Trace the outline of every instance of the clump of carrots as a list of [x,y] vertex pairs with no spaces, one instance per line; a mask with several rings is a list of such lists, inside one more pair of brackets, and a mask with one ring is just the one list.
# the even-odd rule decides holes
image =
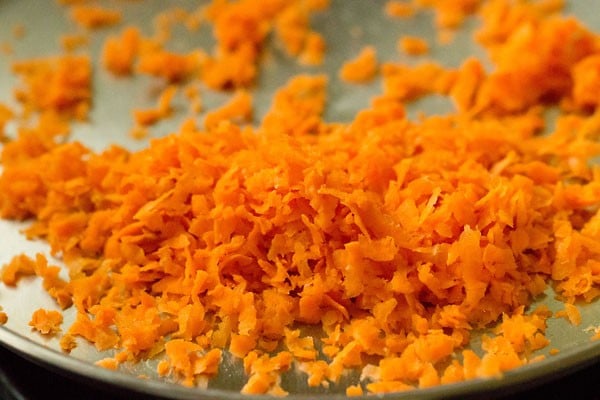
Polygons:
[[[77,321],[65,328],[61,343],[67,352],[81,336],[101,350],[120,349],[116,356],[99,364],[113,369],[123,362],[162,356],[157,373],[174,376],[190,387],[217,373],[223,350],[241,359],[248,378],[241,392],[285,394],[280,375],[297,364],[311,386],[336,384],[347,368],[362,369],[363,380],[347,389],[348,395],[397,391],[493,376],[531,361],[531,352],[549,345],[545,334],[548,309],[527,310],[527,306],[551,284],[567,305],[563,316],[578,322],[575,301],[594,301],[600,294],[600,170],[589,161],[600,153],[598,100],[588,94],[600,85],[600,37],[572,18],[564,18],[552,4],[495,0],[486,2],[463,1],[456,9],[439,8],[442,28],[454,27],[467,14],[478,11],[484,23],[475,36],[488,51],[495,67],[490,72],[474,57],[453,69],[429,61],[411,66],[379,62],[369,47],[340,74],[360,83],[381,73],[383,91],[349,123],[330,123],[322,118],[326,103],[327,77],[304,74],[293,78],[275,94],[272,108],[255,127],[244,124],[251,112],[251,95],[241,89],[230,103],[211,113],[203,128],[188,122],[176,133],[151,141],[147,148],[134,152],[115,146],[96,153],[80,143],[63,140],[69,129],[65,118],[81,116],[89,98],[88,85],[70,81],[50,99],[36,97],[34,68],[25,63],[16,69],[31,86],[18,95],[26,108],[39,113],[39,124],[21,130],[17,138],[3,144],[0,183],[0,213],[3,218],[32,220],[27,236],[47,239],[52,254],[62,258],[69,272],[65,281],[43,255],[17,257],[2,270],[3,283],[14,286],[22,275],[37,275],[61,308],[76,307]],[[300,55],[311,37],[304,12],[278,0],[261,9],[242,1],[230,4],[217,1],[207,14],[215,24],[221,58],[174,58],[161,50],[147,50],[135,30],[125,30],[120,40],[108,39],[105,67],[118,74],[130,74],[140,48],[140,71],[164,76],[171,86],[203,68],[206,85],[242,87],[255,77],[254,63],[271,22],[291,54]],[[432,93],[454,100],[455,112],[413,120],[406,117],[405,103]],[[494,325],[493,335],[483,337],[483,356],[467,348],[473,329]],[[234,76],[212,75],[242,55],[252,62]],[[563,110],[553,130],[545,135],[544,109],[550,104]],[[42,332],[58,332],[58,316],[49,324],[41,311],[31,323]],[[322,337],[304,336],[298,325],[317,325]],[[397,14],[406,9],[396,1],[387,8]],[[38,64],[41,71],[59,83],[46,64]],[[89,76],[79,59],[65,58],[81,67],[81,77]],[[240,32],[222,28],[234,20]],[[128,49],[117,59],[110,49]],[[311,1],[311,9],[322,9],[322,2]]]

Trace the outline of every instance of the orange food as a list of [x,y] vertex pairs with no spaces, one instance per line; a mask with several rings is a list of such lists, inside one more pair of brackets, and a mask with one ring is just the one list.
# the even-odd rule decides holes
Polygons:
[[193,52],[186,54],[180,54],[161,50],[141,54],[137,68],[138,72],[164,78],[167,81],[171,83],[182,81],[198,72],[202,57],[201,53]]
[[8,315],[3,310],[1,306],[0,307],[0,325],[5,325],[8,321]]
[[[65,280],[44,256],[17,256],[1,270],[4,285],[16,285],[21,277],[37,275],[60,308],[73,307],[77,316],[59,343],[66,352],[74,348],[76,337],[118,354],[98,364],[115,370],[120,364],[161,357],[156,371],[189,386],[202,386],[218,373],[225,350],[241,361],[246,378],[241,393],[284,395],[288,392],[281,374],[296,366],[305,373],[308,387],[324,387],[338,383],[348,369],[360,370],[363,378],[347,387],[347,396],[412,390],[477,378],[497,378],[508,370],[539,360],[536,351],[550,345],[546,332],[550,312],[544,307],[526,312],[526,308],[551,285],[565,304],[564,316],[577,325],[580,318],[575,301],[591,302],[600,296],[600,171],[590,162],[600,154],[598,101],[588,94],[598,86],[600,37],[572,18],[559,17],[554,2],[529,3],[419,0],[414,5],[436,9],[439,27],[454,29],[475,11],[486,21],[476,35],[495,66],[489,70],[474,57],[451,69],[432,60],[413,65],[388,62],[379,65],[374,47],[368,46],[339,70],[341,80],[366,83],[381,71],[382,92],[348,122],[328,122],[325,118],[328,77],[318,74],[295,75],[273,95],[271,108],[251,126],[252,95],[246,87],[254,81],[266,38],[273,32],[289,55],[317,63],[324,48],[323,38],[309,29],[309,14],[327,6],[326,2],[240,1],[235,3],[215,1],[201,14],[215,28],[216,52],[174,53],[130,27],[104,44],[103,64],[117,75],[140,73],[162,78],[170,85],[162,94],[156,108],[134,112],[138,132],[172,113],[172,98],[182,83],[237,90],[221,107],[206,111],[203,128],[191,117],[173,134],[152,140],[147,147],[133,152],[115,145],[99,152],[67,138],[69,117],[81,115],[90,106],[89,59],[74,56],[20,63],[14,67],[25,83],[16,96],[26,112],[38,116],[37,124],[22,127],[16,138],[3,145],[0,181],[0,212],[3,218],[33,221],[26,235],[48,241],[52,255],[62,257],[70,273]],[[442,115],[407,117],[406,103],[431,95],[447,98],[456,108]],[[42,332],[57,332],[56,314],[39,310],[31,324]],[[481,354],[466,348],[475,329],[491,328],[481,339]],[[178,11],[159,23],[165,32],[188,17]],[[558,107],[561,113],[552,127],[544,121],[545,106]],[[188,86],[184,93],[190,101],[199,100],[198,86]],[[388,14],[399,14],[400,3],[387,2]],[[319,337],[306,334],[298,327],[319,329]],[[407,43],[409,53],[424,43]]]
[[[138,72],[162,77],[173,83],[184,80],[199,73],[204,83],[212,89],[230,89],[249,87],[257,78],[257,65],[260,59],[264,43],[270,32],[274,31],[288,53],[306,65],[317,65],[323,61],[326,46],[323,37],[318,33],[310,29],[309,18],[312,13],[325,9],[328,5],[327,1],[306,2],[298,0],[287,2],[273,0],[258,7],[252,0],[244,0],[228,4],[215,0],[208,6],[189,11],[178,8],[167,9],[155,18],[155,32],[153,38],[142,38],[135,27],[127,27],[120,36],[107,38],[103,51],[103,61],[105,68],[117,75],[129,75],[135,70],[134,65],[139,62]],[[175,25],[183,25],[189,30],[196,30],[201,23],[211,24],[216,41],[215,50],[209,53],[195,52],[188,54],[178,54],[166,50],[165,46],[171,36],[171,31]],[[88,10],[87,18],[91,19],[95,12],[90,11],[91,6],[79,6]]]
[[[436,13],[435,20],[436,24],[438,27],[443,29],[448,28],[454,29],[462,25],[466,18],[476,12],[482,3],[486,3],[481,0],[456,0],[452,1],[438,0],[416,0],[415,2],[422,7],[430,8]],[[492,0],[487,3],[494,3]]]
[[317,64],[322,61],[325,45],[322,37],[310,29],[309,21],[311,14],[324,9],[328,6],[328,2],[322,0],[309,2],[296,0],[292,1],[270,0],[257,7],[254,0],[243,0],[227,5],[218,1],[213,1],[205,14],[209,23],[213,24],[213,32],[218,46],[203,65],[202,77],[205,84],[212,88],[218,89],[247,87],[254,82],[257,76],[257,66],[266,40],[272,31],[287,53],[307,64]]
[[400,50],[409,55],[421,55],[426,54],[429,50],[429,46],[427,42],[423,39],[418,37],[410,36],[404,36],[399,39],[398,46]]
[[26,113],[45,111],[51,111],[68,117],[82,120],[86,119],[91,105],[92,90],[91,83],[91,61],[88,56],[72,55],[15,62],[13,66],[13,72],[22,78],[23,86],[15,90],[15,96],[23,106]]
[[10,263],[7,264],[2,267],[1,274],[2,281],[5,285],[10,286],[15,286],[20,278],[26,276],[31,276],[35,275],[35,264],[30,258],[25,255],[21,255],[13,258]]
[[430,61],[426,61],[411,67],[403,64],[385,63],[381,66],[381,72],[383,79],[383,88],[384,96],[395,99],[399,101],[408,101],[415,100],[431,94],[447,95],[452,89],[457,77],[457,72],[453,70],[449,70],[434,62]]
[[188,12],[182,8],[174,7],[165,10],[159,13],[154,19],[155,32],[154,39],[160,43],[164,43],[171,38],[171,32],[174,26],[185,22],[188,18]]
[[321,64],[325,48],[325,44],[321,35],[311,30],[309,23],[310,15],[311,11],[324,9],[328,6],[327,2],[322,2],[325,4],[317,4],[313,7],[303,7],[293,3],[283,8],[281,12],[275,15],[275,32],[286,50],[290,55],[297,56],[307,64]]
[[105,68],[114,74],[120,76],[129,75],[133,72],[141,44],[141,35],[138,29],[134,27],[129,27],[124,29],[120,36],[111,37],[107,38],[104,44],[102,52],[102,61]]
[[62,314],[58,311],[53,310],[37,309],[33,314],[29,325],[40,333],[44,335],[53,335],[60,331],[60,326],[63,322],[63,318]]
[[119,363],[113,358],[105,358],[96,362],[95,364],[104,368],[111,370],[117,370],[119,366]]
[[401,18],[407,18],[411,17],[415,14],[416,10],[414,4],[408,1],[388,0],[385,5],[385,10],[386,14],[392,17]]
[[201,92],[198,86],[190,85],[185,88],[183,92],[187,99],[189,104],[190,114],[200,114],[203,110],[203,106]]
[[318,134],[324,126],[321,116],[326,106],[326,92],[327,78],[322,75],[315,76],[305,75],[299,75],[289,80],[285,86],[281,87],[273,97],[273,105],[264,117],[261,127],[267,136],[273,133],[277,136],[282,134],[302,136],[308,134]]
[[129,132],[129,136],[135,139],[140,140],[148,137],[148,136],[150,132],[148,128],[148,127],[141,125],[135,124],[131,129]]
[[304,49],[299,55],[299,61],[306,65],[318,65],[322,64],[325,54],[326,48],[326,44],[324,38],[319,34],[315,32],[310,32],[307,36],[305,42]]
[[361,387],[357,385],[350,385],[346,390],[346,395],[351,397],[352,396],[361,396],[363,395],[363,391]]
[[569,303],[565,303],[565,307],[564,310],[559,311],[554,315],[557,317],[563,317],[569,321],[573,325],[578,326],[581,322],[582,317],[580,312],[578,308],[574,305]]
[[14,113],[11,108],[4,104],[0,104],[0,142],[3,142],[6,138],[5,126],[13,119],[14,115]]
[[240,90],[225,104],[218,108],[207,112],[205,116],[204,124],[207,129],[215,128],[220,123],[223,121],[228,121],[239,122],[248,121],[251,119],[252,111],[252,97],[248,92]]
[[70,35],[65,35],[61,36],[60,41],[62,48],[67,52],[73,52],[80,48],[89,45],[89,37],[85,35],[79,34],[72,34]]
[[355,83],[362,83],[370,81],[377,74],[378,64],[376,52],[375,48],[371,46],[367,46],[361,50],[355,59],[347,61],[342,67],[339,73],[340,78],[345,81]]
[[574,82],[573,87],[573,100],[576,106],[587,108],[599,106],[598,105],[600,101],[594,94],[598,90],[600,90],[600,56],[596,55],[594,55],[584,58],[573,67],[573,78]]
[[117,10],[102,7],[94,5],[85,5],[73,5],[70,11],[71,18],[78,24],[83,27],[89,29],[94,29],[101,28],[118,24],[122,18],[121,12]]
[[68,353],[77,347],[76,339],[73,335],[67,334],[66,334],[61,337],[59,342],[60,346],[60,347],[64,352]]
[[133,110],[135,122],[139,125],[144,126],[150,126],[170,116],[172,112],[172,101],[177,92],[177,87],[173,85],[170,85],[162,92],[158,100],[157,108],[147,109],[137,109]]

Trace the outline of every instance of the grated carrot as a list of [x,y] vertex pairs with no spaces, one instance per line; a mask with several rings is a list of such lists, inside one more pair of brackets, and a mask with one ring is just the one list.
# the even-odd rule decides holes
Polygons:
[[578,308],[574,305],[570,303],[565,303],[565,309],[557,312],[556,311],[555,317],[562,317],[566,319],[573,325],[578,326],[581,322],[581,314]]
[[152,125],[170,116],[173,113],[172,104],[173,99],[177,92],[177,86],[169,85],[160,93],[157,106],[155,108],[147,109],[134,109],[133,112],[135,122],[140,126],[144,127]]
[[442,0],[416,0],[416,4],[420,7],[431,8],[435,13],[435,22],[438,28],[445,29],[455,29],[459,27],[463,24],[467,17],[471,15],[477,11],[481,3],[486,3],[481,0],[459,0],[450,2]]
[[113,358],[105,358],[100,360],[99,360],[94,364],[110,370],[117,370],[119,366],[119,363]]
[[1,306],[0,307],[0,325],[5,325],[8,321],[8,316]]
[[85,5],[73,5],[70,11],[70,15],[74,22],[75,22],[82,27],[89,29],[96,29],[114,25],[120,23],[122,16],[120,11],[95,5]]
[[392,0],[388,0],[385,5],[385,11],[388,16],[398,18],[410,18],[416,13],[416,9],[414,4],[408,1]]
[[133,72],[135,63],[141,46],[141,35],[139,31],[136,27],[127,27],[122,32],[120,36],[111,36],[106,39],[103,46],[102,55],[102,61],[105,68],[112,73],[116,75],[123,76],[129,75]]
[[13,63],[13,72],[22,78],[23,86],[15,90],[15,97],[23,105],[25,113],[45,111],[51,110],[64,116],[81,120],[86,119],[91,105],[92,90],[91,85],[91,61],[87,56],[71,55],[21,61]]
[[15,286],[20,278],[22,277],[35,275],[35,267],[34,262],[24,254],[13,258],[10,263],[7,264],[2,267],[1,274],[2,281],[5,285],[10,286]]
[[305,40],[304,48],[299,55],[299,61],[303,64],[307,65],[314,66],[322,64],[325,56],[326,47],[326,43],[322,35],[318,33],[314,32],[309,32]]
[[89,43],[89,37],[85,35],[81,34],[71,34],[69,35],[64,35],[60,37],[60,43],[62,48],[67,52],[73,52],[79,49],[88,45]]
[[398,49],[406,54],[411,55],[422,55],[426,54],[429,50],[429,46],[427,42],[423,39],[418,37],[410,36],[404,36],[399,39],[398,44]]
[[340,78],[345,81],[355,83],[362,83],[370,81],[377,74],[378,64],[376,52],[375,48],[371,46],[367,46],[361,50],[355,59],[347,61],[342,67],[339,73]]
[[252,98],[248,92],[241,90],[236,93],[233,96],[229,101],[218,108],[210,111],[205,114],[204,124],[207,130],[215,127],[220,123],[224,121],[236,122],[239,123],[244,121],[248,121],[251,119],[252,111]]
[[299,56],[301,60],[308,64],[321,64],[325,46],[324,41],[321,35],[311,30],[309,24],[310,13],[314,10],[320,10],[329,6],[325,3],[312,7],[304,7],[293,4],[283,8],[281,12],[276,15],[275,20],[275,32],[288,54],[295,56]]
[[63,322],[63,318],[62,314],[58,311],[53,310],[37,309],[33,314],[29,324],[35,330],[44,335],[54,335],[60,331],[60,326]]
[[187,54],[179,54],[162,50],[155,51],[141,54],[137,67],[137,70],[141,73],[164,78],[168,83],[173,83],[185,80],[197,72],[201,64],[202,54],[198,52],[191,52]]
[[346,395],[350,397],[355,396],[361,396],[363,395],[363,391],[361,387],[357,385],[350,385],[346,390]]
[[[287,394],[282,374],[298,364],[310,387],[326,388],[340,381],[347,369],[362,370],[361,381],[346,388],[347,396],[404,391],[478,378],[493,378],[540,358],[531,354],[550,345],[546,333],[548,309],[525,310],[551,284],[566,306],[561,315],[578,324],[580,316],[573,302],[592,301],[600,295],[600,213],[600,170],[589,162],[600,153],[598,100],[589,94],[598,86],[599,37],[573,18],[558,16],[559,2],[457,1],[419,0],[415,6],[435,9],[439,27],[452,30],[477,11],[484,22],[476,35],[495,67],[487,71],[482,62],[472,57],[453,69],[429,60],[412,66],[388,61],[379,65],[374,47],[366,47],[338,71],[342,80],[365,83],[381,71],[382,92],[349,123],[330,123],[323,119],[327,98],[327,78],[322,75],[296,75],[277,91],[263,119],[251,127],[252,96],[245,88],[253,82],[266,38],[273,32],[289,55],[312,64],[322,61],[324,39],[309,27],[310,14],[326,7],[328,2],[290,2],[272,0],[259,7],[250,0],[232,3],[216,1],[194,17],[213,24],[216,52],[172,53],[164,47],[172,23],[185,23],[189,14],[173,10],[157,22],[160,38],[147,39],[132,27],[104,43],[103,66],[116,75],[149,74],[169,83],[156,109],[136,111],[138,133],[170,113],[172,97],[181,85],[201,82],[211,88],[236,90],[228,103],[205,114],[203,129],[191,118],[175,133],[154,140],[143,150],[129,151],[115,145],[99,153],[67,138],[70,118],[84,118],[91,104],[90,59],[72,56],[15,63],[14,70],[25,83],[15,94],[27,115],[38,114],[37,125],[25,126],[3,147],[0,183],[0,211],[3,218],[34,220],[26,235],[47,240],[52,255],[62,257],[69,270],[68,280],[43,255],[14,257],[0,272],[4,285],[16,285],[21,277],[37,275],[58,306],[75,308],[76,318],[61,338],[60,345],[68,353],[81,337],[101,350],[116,349],[118,355],[98,362],[108,368],[161,355],[156,371],[189,386],[202,386],[218,373],[225,349],[241,360],[246,378],[241,393]],[[451,99],[456,109],[446,114],[408,119],[405,103],[433,94]],[[38,309],[31,322],[41,333],[57,333],[62,315]],[[543,135],[545,105],[557,106],[562,111],[549,135]],[[467,349],[473,330],[494,327],[482,339],[482,354]],[[318,326],[323,338],[304,335],[297,324]],[[406,3],[387,2],[388,14],[400,13],[393,7]],[[187,97],[198,99],[196,86],[188,86]]]
[[189,106],[190,114],[194,115],[199,114],[203,111],[203,107],[201,91],[199,87],[195,85],[188,85],[183,92],[187,99]]
[[6,128],[7,124],[14,118],[14,111],[8,106],[4,104],[0,103],[0,143],[7,141]]

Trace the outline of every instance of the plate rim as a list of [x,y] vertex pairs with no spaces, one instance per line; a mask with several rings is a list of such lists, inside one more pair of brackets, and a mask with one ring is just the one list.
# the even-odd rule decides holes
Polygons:
[[[166,399],[221,399],[242,400],[275,398],[276,396],[244,394],[234,390],[230,391],[216,388],[192,388],[158,379],[143,379],[126,372],[110,370],[43,345],[4,326],[0,326],[0,345],[22,357],[42,367],[72,378],[98,384],[108,384],[115,390],[125,389],[138,394],[154,395]],[[376,395],[376,397],[386,399],[424,399],[466,397],[473,398],[490,393],[507,395],[529,389],[570,374],[600,361],[600,340],[591,340],[582,346],[562,350],[558,353],[505,372],[500,377],[478,378],[432,387]],[[347,395],[340,393],[323,394],[307,393],[291,393],[285,398],[291,400],[303,400],[316,397],[332,400],[347,399]],[[373,398],[373,394],[366,393],[355,398]]]

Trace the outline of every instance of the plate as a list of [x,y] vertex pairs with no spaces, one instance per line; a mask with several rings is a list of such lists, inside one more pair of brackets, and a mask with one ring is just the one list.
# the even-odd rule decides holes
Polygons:
[[[431,15],[426,13],[407,20],[392,20],[383,14],[384,0],[333,0],[329,11],[316,14],[311,22],[313,27],[324,35],[327,42],[336,44],[329,48],[323,66],[313,67],[300,65],[276,48],[268,50],[255,93],[255,115],[257,121],[269,108],[273,91],[293,75],[302,72],[325,72],[330,75],[329,104],[325,118],[331,121],[350,121],[357,111],[366,107],[370,98],[379,92],[378,82],[350,87],[336,80],[336,72],[344,61],[356,55],[365,44],[375,45],[379,54],[391,60],[412,62],[416,59],[398,53],[396,39],[406,33],[432,39],[436,34]],[[33,333],[28,324],[32,312],[40,307],[55,309],[56,305],[43,290],[39,280],[23,279],[16,288],[0,286],[0,303],[9,317],[8,323],[0,328],[0,343],[34,362],[87,381],[92,385],[109,385],[117,390],[134,391],[174,399],[246,399],[254,397],[238,394],[244,378],[240,362],[226,356],[220,373],[206,389],[187,388],[159,377],[156,372],[156,361],[124,366],[124,370],[117,372],[98,367],[93,363],[113,353],[101,353],[82,341],[70,355],[63,354],[56,338],[46,338]],[[506,393],[553,379],[559,374],[587,365],[600,357],[600,341],[591,342],[589,328],[600,324],[600,301],[581,307],[582,323],[574,327],[562,318],[548,320],[547,336],[552,344],[540,352],[545,359],[506,373],[499,379],[480,379],[403,393],[389,394],[385,398],[416,399],[484,395],[493,391]],[[162,121],[151,129],[149,138],[142,140],[132,138],[126,133],[133,126],[130,111],[133,107],[154,106],[157,83],[149,77],[139,76],[129,79],[116,79],[99,67],[94,74],[94,103],[89,123],[79,123],[74,126],[73,139],[82,141],[94,150],[101,150],[113,142],[132,150],[143,148],[149,139],[167,134],[177,129],[182,120],[175,117]],[[31,0],[0,0],[0,15],[3,21],[12,21],[0,25],[0,43],[11,43],[11,54],[0,58],[0,102],[13,104],[12,88],[18,83],[10,72],[10,63],[14,60],[55,55],[61,52],[59,38],[65,33],[79,32],[58,2]],[[26,240],[20,231],[28,224],[0,220],[0,264],[6,263],[15,255],[23,252],[32,255],[38,252],[49,254],[46,243]],[[471,41],[470,30],[478,21],[468,20],[465,29],[459,30],[451,46],[434,46],[432,53],[447,66],[458,66],[467,54],[483,56],[481,50]],[[153,18],[165,5],[161,0],[113,2],[123,8],[125,20],[133,22],[146,32],[151,32]],[[307,388],[305,377],[293,372],[283,377],[288,389],[293,388],[288,398],[294,399],[326,394],[329,399],[345,398],[343,387],[353,376],[343,376],[339,385],[330,390]],[[208,48],[214,44],[209,27],[201,27],[197,32],[178,32],[177,40],[171,42],[174,50],[186,50],[196,46]],[[429,114],[442,113],[451,108],[446,100],[432,96],[409,105],[409,117],[416,118],[421,111]],[[592,12],[594,1],[569,1],[568,10],[590,27],[600,27],[600,13]],[[94,58],[98,59],[103,39],[108,35],[120,31],[119,27],[102,29],[91,34],[87,50]],[[224,93],[206,91],[204,98],[206,109],[222,103],[228,98]],[[562,310],[563,304],[555,300],[550,288],[537,302],[548,305],[552,311]],[[169,5],[191,9],[198,7],[199,1],[183,0],[170,0]],[[65,310],[63,326],[69,326],[75,319],[74,310]],[[548,355],[550,348],[559,349],[558,355]]]

